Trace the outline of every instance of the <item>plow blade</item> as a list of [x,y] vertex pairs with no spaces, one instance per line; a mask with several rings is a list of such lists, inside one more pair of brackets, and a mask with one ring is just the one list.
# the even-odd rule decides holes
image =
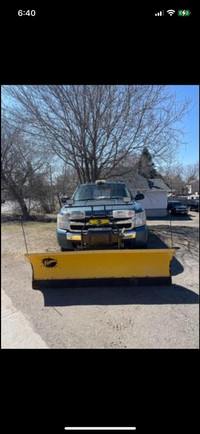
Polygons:
[[69,287],[75,286],[107,284],[125,284],[138,285],[171,284],[170,263],[175,252],[175,249],[146,249],[130,250],[126,250],[106,250],[61,252],[35,253],[25,255],[31,264],[33,272],[32,285],[34,289]]

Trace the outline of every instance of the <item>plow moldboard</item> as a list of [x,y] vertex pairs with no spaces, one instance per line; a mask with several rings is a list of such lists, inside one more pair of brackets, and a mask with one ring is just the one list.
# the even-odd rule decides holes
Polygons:
[[31,264],[33,271],[33,288],[38,289],[45,287],[64,287],[82,284],[96,284],[108,282],[113,283],[125,283],[127,280],[133,284],[167,284],[171,283],[170,263],[175,252],[175,249],[146,249],[131,250],[105,250],[61,252],[35,253],[25,255]]

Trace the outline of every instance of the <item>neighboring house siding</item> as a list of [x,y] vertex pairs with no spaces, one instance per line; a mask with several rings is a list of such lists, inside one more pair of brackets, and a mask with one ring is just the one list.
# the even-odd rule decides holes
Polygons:
[[[145,209],[147,217],[159,217],[167,215],[167,194],[170,190],[163,181],[163,180],[159,178],[153,179],[147,179],[137,173],[130,173],[128,167],[125,175],[126,169],[125,167],[123,168],[119,168],[119,170],[112,174],[112,178],[109,180],[117,181],[118,180],[124,181],[134,197],[138,192],[143,193],[145,197],[143,200],[139,201]],[[120,172],[122,173],[120,176]]]
[[167,193],[164,191],[143,191],[143,193],[145,197],[143,200],[139,201],[141,204],[145,209],[147,217],[158,216],[165,216],[167,213],[166,209],[167,207]]
[[154,217],[165,217],[167,214],[167,210],[163,208],[157,209],[145,209],[147,218]]

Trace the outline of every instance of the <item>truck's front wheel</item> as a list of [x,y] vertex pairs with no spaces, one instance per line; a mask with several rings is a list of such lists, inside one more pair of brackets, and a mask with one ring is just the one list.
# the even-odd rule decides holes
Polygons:
[[127,249],[134,249],[147,248],[147,242],[138,242],[138,243],[134,240],[128,240],[124,242],[124,248]]
[[72,248],[65,248],[61,247],[61,252],[71,251],[75,250],[71,247]]

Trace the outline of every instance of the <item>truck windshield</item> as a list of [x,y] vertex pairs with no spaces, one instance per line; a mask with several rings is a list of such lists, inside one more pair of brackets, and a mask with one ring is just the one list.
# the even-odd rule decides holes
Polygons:
[[90,184],[86,185],[82,185],[78,187],[73,197],[74,201],[83,200],[90,200],[109,199],[113,199],[127,197],[131,198],[130,192],[128,191],[127,187],[123,184],[117,184],[108,183],[104,184],[100,184],[94,185]]

